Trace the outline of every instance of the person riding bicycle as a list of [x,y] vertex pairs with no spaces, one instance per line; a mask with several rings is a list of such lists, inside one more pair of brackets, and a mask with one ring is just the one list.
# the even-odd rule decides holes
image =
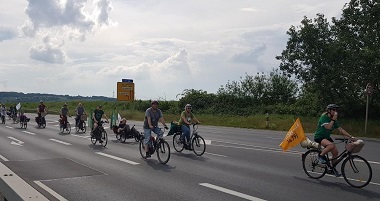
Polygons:
[[11,105],[9,109],[10,110],[10,114],[11,118],[15,118],[17,115],[17,110],[16,105]]
[[82,104],[83,103],[79,103],[75,111],[76,112],[76,116],[75,121],[76,122],[75,125],[78,126],[80,119],[81,121],[81,116],[85,114],[86,114],[85,110]]
[[[94,126],[93,131],[97,131],[95,130],[99,127],[98,126],[101,122],[101,120],[103,116],[105,117],[107,122],[108,122],[108,118],[104,112],[101,105],[99,105],[98,108],[93,111],[93,116]],[[100,133],[93,133],[95,136],[99,141],[101,144],[103,141],[101,139]]]
[[69,113],[69,108],[68,110],[67,105],[65,102],[63,106],[61,109],[60,113],[61,123],[63,127],[64,130],[66,128],[67,130],[67,116]]
[[42,114],[43,113],[47,114],[47,110],[45,105],[44,104],[42,100],[40,101],[40,105],[38,106],[37,111],[39,122],[44,123],[44,118],[41,117],[43,117]]
[[[328,152],[332,153],[333,160],[332,161],[332,165],[335,164],[337,156],[338,156],[338,150],[333,140],[330,136],[333,130],[337,129],[341,134],[350,138],[354,137],[351,135],[340,126],[337,120],[338,116],[338,112],[337,111],[340,107],[335,104],[329,104],[326,109],[326,112],[323,113],[319,119],[318,124],[318,126],[314,134],[314,141],[320,144],[324,147],[325,147],[320,154],[318,158],[319,162],[322,164],[326,164],[327,162],[325,156]],[[334,168],[332,173],[336,176],[340,176],[340,173]]]
[[186,104],[185,109],[186,110],[182,111],[179,122],[179,124],[181,127],[182,132],[183,134],[181,137],[181,141],[186,142],[185,147],[185,148],[190,150],[192,149],[190,143],[190,126],[192,122],[200,123],[200,121],[196,118],[192,112],[192,107],[190,104]]
[[1,104],[0,111],[0,117],[5,119],[6,115],[6,108],[4,104]]
[[123,118],[120,122],[118,126],[117,133],[125,132],[126,133],[130,132],[130,127],[127,123],[127,122],[126,118]]
[[153,100],[151,103],[151,107],[148,108],[145,113],[144,123],[143,127],[144,131],[144,147],[146,152],[146,156],[147,158],[151,156],[149,152],[149,148],[148,144],[151,137],[151,132],[153,131],[159,138],[162,137],[162,133],[161,133],[159,128],[158,127],[158,122],[161,122],[165,129],[169,129],[168,128],[163,117],[163,115],[160,109],[158,109],[159,102],[157,100]]

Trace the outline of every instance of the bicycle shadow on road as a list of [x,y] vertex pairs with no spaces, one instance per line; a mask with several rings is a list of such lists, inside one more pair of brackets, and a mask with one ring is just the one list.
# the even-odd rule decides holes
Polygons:
[[[146,164],[151,167],[152,167],[152,169],[156,170],[160,170],[164,172],[170,172],[174,169],[176,169],[176,167],[166,164],[162,164],[157,160],[159,159],[142,159],[145,160]],[[170,162],[169,160],[168,164]]]
[[105,147],[103,147],[98,141],[97,144],[93,145],[95,144],[89,144],[88,146],[94,150],[99,151],[101,151],[109,148]]
[[211,159],[207,158],[206,158],[202,156],[198,156],[196,155],[192,152],[185,153],[183,152],[175,152],[170,154],[178,156],[180,157],[187,158],[198,161],[207,161]]
[[368,200],[376,199],[380,197],[380,193],[379,192],[375,192],[367,189],[366,188],[372,184],[368,184],[368,186],[361,188],[355,188],[346,183],[344,179],[341,177],[335,178],[340,180],[338,181],[330,181],[318,179],[314,179],[306,177],[307,178],[296,177],[294,176],[295,179],[315,184],[316,185],[320,185],[331,188],[332,189],[339,189],[347,192],[348,193],[355,193],[368,198]]

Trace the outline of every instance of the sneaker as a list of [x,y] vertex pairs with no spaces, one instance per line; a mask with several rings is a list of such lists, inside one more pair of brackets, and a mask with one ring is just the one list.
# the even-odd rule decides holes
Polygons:
[[335,177],[339,177],[342,175],[338,172],[339,171],[335,169],[337,168],[335,168],[327,170],[327,174],[334,175]]
[[318,160],[320,164],[326,164],[327,162],[323,156],[318,156]]
[[102,141],[100,138],[99,143],[103,143],[103,139]]
[[151,156],[152,155],[148,152],[146,152],[146,157],[144,158],[150,158]]

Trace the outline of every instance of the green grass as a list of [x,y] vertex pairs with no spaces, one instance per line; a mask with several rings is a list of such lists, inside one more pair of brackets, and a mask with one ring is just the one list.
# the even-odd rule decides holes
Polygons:
[[[269,115],[269,121],[267,126],[266,115],[238,116],[228,116],[195,114],[197,118],[201,121],[203,125],[234,127],[256,129],[261,129],[281,131],[288,131],[293,124],[297,117],[290,115]],[[380,126],[376,120],[369,120],[367,127],[367,135],[364,130],[365,124],[364,120],[352,119],[339,119],[340,125],[351,134],[358,137],[380,138]],[[110,117],[112,111],[115,107],[117,112],[122,116],[130,120],[142,121],[144,118],[144,112],[133,110],[127,110],[126,103],[109,102],[99,101],[94,101],[92,102],[82,102],[87,112],[91,109],[95,109],[97,105],[101,104],[108,117]],[[318,117],[300,117],[301,122],[306,133],[313,133],[316,128]],[[64,102],[48,102],[44,104],[48,107],[49,114],[58,114]],[[28,112],[35,112],[38,105],[38,103],[22,103],[22,107]],[[170,122],[174,120],[179,121],[179,115],[169,114],[164,114],[164,118],[166,122]],[[80,101],[67,102],[71,114],[74,114],[74,110]]]

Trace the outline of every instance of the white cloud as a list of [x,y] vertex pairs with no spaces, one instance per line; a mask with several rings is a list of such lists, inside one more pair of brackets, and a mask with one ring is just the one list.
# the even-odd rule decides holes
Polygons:
[[112,96],[112,92],[116,90],[116,83],[124,78],[134,79],[136,89],[136,97],[142,99],[153,99],[163,97],[173,99],[185,89],[192,88],[215,92],[229,80],[238,80],[246,73],[254,75],[258,72],[267,72],[278,67],[278,61],[274,58],[285,48],[288,37],[285,33],[291,25],[298,25],[305,15],[313,19],[316,13],[324,13],[327,18],[338,16],[345,1],[339,0],[331,2],[290,0],[253,1],[239,0],[234,1],[202,0],[183,1],[179,4],[172,0],[146,0],[142,1],[130,0],[29,0],[25,1],[0,1],[0,19],[7,19],[0,28],[0,76],[15,77],[26,82],[13,79],[0,80],[0,90],[13,91],[49,93],[90,96],[95,95]]

